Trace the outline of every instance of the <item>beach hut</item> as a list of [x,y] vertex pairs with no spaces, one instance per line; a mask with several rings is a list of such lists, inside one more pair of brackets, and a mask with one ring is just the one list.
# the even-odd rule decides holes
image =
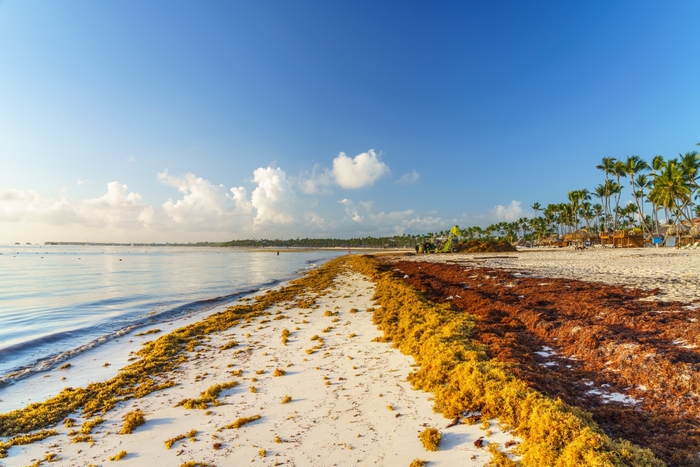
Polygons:
[[668,228],[666,232],[667,237],[668,236],[677,236],[686,235],[690,231],[689,227],[683,224],[675,224]]
[[600,237],[602,245],[607,246],[629,248],[639,248],[644,247],[646,241],[643,232],[632,230],[622,230],[620,231],[615,231],[612,233],[601,233]]
[[700,238],[700,224],[696,224],[692,227],[691,227],[688,233],[688,234],[694,238]]
[[566,234],[563,238],[563,246],[568,246],[578,244],[582,245],[586,242],[590,241],[592,236],[588,230],[584,229],[580,229],[580,230]]
[[682,246],[691,242],[692,238],[689,233],[691,228],[682,223],[678,223],[671,226],[666,232],[666,238],[672,237],[676,237],[676,247]]
[[547,237],[542,240],[542,244],[545,246],[552,247],[560,247],[564,244],[562,244],[562,239],[556,235],[552,235],[548,237]]

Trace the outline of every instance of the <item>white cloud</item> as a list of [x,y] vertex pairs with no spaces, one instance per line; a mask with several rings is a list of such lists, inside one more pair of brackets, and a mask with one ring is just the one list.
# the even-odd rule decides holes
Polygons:
[[307,212],[304,217],[307,225],[311,225],[317,228],[321,229],[325,227],[325,220],[317,214],[312,212]]
[[351,218],[355,222],[362,222],[363,217],[359,215],[358,209],[357,209],[352,201],[348,199],[344,199],[339,201],[339,203],[344,205],[347,216]]
[[414,211],[411,209],[401,211],[397,211],[385,213],[386,212],[381,212],[377,214],[371,214],[370,217],[373,221],[382,224],[389,222],[405,221],[409,218],[414,215]]
[[327,169],[322,168],[320,165],[316,164],[310,173],[305,173],[295,179],[297,185],[302,193],[309,194],[326,194],[330,193],[329,187],[333,184],[333,173]]
[[[316,164],[311,171],[293,178],[280,168],[270,166],[256,168],[245,187],[217,184],[195,174],[171,175],[166,170],[156,175],[166,194],[161,200],[149,203],[138,193],[118,181],[109,182],[103,195],[94,198],[72,199],[67,188],[54,196],[47,196],[31,190],[0,189],[0,241],[16,241],[15,237],[36,241],[74,241],[88,238],[92,241],[217,241],[235,238],[284,238],[321,235],[342,236],[384,235],[413,230],[425,230],[424,226],[431,223],[432,217],[419,217],[412,209],[374,213],[375,203],[371,200],[353,201],[347,198],[337,201],[326,196],[336,183],[343,188],[357,188],[370,185],[390,171],[374,151],[370,150],[353,158],[341,153],[335,158],[332,171]],[[89,179],[79,179],[77,185],[91,184]],[[343,210],[338,209],[336,201],[343,205]]]
[[127,157],[126,161],[129,162],[135,162],[136,158],[132,155],[128,157]]
[[223,185],[214,185],[209,181],[189,173],[180,178],[170,175],[165,171],[158,174],[158,178],[163,184],[174,187],[183,194],[182,199],[175,201],[169,199],[162,206],[164,212],[175,224],[196,230],[217,230],[249,227],[247,220],[252,209],[251,203],[247,200],[245,188],[240,187],[229,190]]
[[421,232],[426,232],[432,230],[444,229],[447,223],[449,225],[449,221],[439,217],[427,215],[428,216],[423,216],[415,215],[417,216],[406,222],[406,227]]
[[289,181],[287,180],[285,172],[278,168],[266,167],[268,168],[259,168],[254,171],[254,176],[253,181],[259,185],[252,191],[251,203],[257,212],[255,218],[256,224],[265,224],[269,223],[278,224],[290,224],[294,219],[291,208],[292,208],[293,196]]
[[498,205],[494,207],[493,212],[494,216],[497,221],[501,221],[512,222],[520,218],[525,216],[526,212],[522,207],[522,203],[520,201],[512,200],[510,204],[506,205],[507,206]]
[[103,228],[137,229],[149,226],[153,222],[154,212],[153,208],[143,201],[140,194],[128,191],[128,186],[115,181],[108,183],[106,194],[97,198],[87,199],[74,203],[70,202],[63,192],[59,199],[44,198],[35,191],[9,190],[0,190],[0,222],[26,222],[53,225],[71,225],[76,224],[90,227]]
[[343,188],[350,189],[354,189],[372,185],[380,178],[389,173],[389,167],[381,161],[372,148],[368,152],[359,154],[353,158],[348,157],[345,153],[341,152],[333,161],[333,174],[338,184]]
[[420,175],[415,169],[410,172],[403,175],[402,176],[396,183],[400,185],[409,185],[417,183],[420,177]]
[[82,180],[78,179],[80,180],[77,180],[77,185],[80,185],[78,186],[85,184],[92,184],[92,182],[88,179]]

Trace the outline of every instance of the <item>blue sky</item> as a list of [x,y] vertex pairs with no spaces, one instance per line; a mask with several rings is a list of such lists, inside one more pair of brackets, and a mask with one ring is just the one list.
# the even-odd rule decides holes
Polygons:
[[453,223],[482,225],[532,214],[527,206],[565,201],[567,190],[595,187],[604,177],[595,167],[602,157],[673,155],[691,150],[700,139],[700,37],[696,34],[699,2],[445,2],[437,7],[420,2],[40,2],[0,1],[0,242],[61,240],[128,241],[189,241],[260,237],[380,235],[448,229]]

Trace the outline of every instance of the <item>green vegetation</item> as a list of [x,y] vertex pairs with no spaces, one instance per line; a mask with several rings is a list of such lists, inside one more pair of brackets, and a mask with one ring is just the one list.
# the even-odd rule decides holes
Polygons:
[[[536,213],[533,219],[522,218],[514,222],[496,224],[483,229],[475,226],[463,230],[468,238],[503,238],[511,242],[520,236],[526,240],[537,240],[553,234],[562,235],[585,226],[591,232],[604,231],[608,229],[619,230],[635,229],[643,233],[659,233],[659,212],[663,212],[668,223],[688,222],[694,217],[700,217],[700,205],[694,203],[700,196],[700,154],[696,151],[679,154],[678,158],[666,159],[658,154],[648,163],[635,154],[622,160],[605,156],[596,167],[604,173],[605,179],[592,191],[584,188],[567,192],[567,202],[543,206],[537,201],[530,208]],[[623,178],[629,178],[629,189],[634,202],[623,206],[619,205],[624,188]],[[592,205],[591,198],[596,197],[599,202]],[[540,218],[539,211],[543,214]]]
[[400,235],[402,236],[382,237],[369,237],[345,239],[326,238],[322,239],[312,238],[282,240],[262,239],[233,240],[219,244],[219,246],[240,247],[273,248],[386,248],[403,247],[412,248],[418,237],[410,235]]

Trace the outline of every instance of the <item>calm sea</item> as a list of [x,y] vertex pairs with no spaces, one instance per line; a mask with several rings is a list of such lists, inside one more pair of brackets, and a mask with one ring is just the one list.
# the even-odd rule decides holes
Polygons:
[[155,322],[166,321],[208,310],[214,307],[235,301],[240,294],[278,283],[343,252],[339,251],[304,251],[280,250],[279,256],[273,251],[247,251],[225,248],[62,246],[15,245],[0,247],[0,386],[33,373],[54,367],[66,358],[93,348]]

